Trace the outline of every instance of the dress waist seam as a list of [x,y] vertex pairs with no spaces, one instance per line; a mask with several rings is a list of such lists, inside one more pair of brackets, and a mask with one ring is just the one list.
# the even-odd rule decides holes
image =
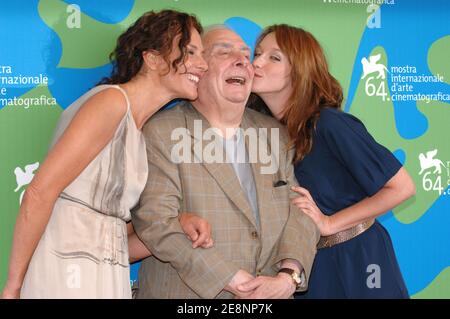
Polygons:
[[60,200],[61,199],[66,200],[76,204],[78,204],[98,214],[102,214],[101,215],[113,218],[115,218],[124,222],[124,223],[128,222],[117,216],[111,215],[109,215],[92,206],[85,202],[81,200],[71,196],[63,192],[59,195]]

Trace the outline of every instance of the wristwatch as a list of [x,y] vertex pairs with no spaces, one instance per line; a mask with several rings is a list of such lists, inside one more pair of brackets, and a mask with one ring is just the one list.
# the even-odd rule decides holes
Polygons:
[[292,279],[296,287],[296,290],[300,289],[305,287],[306,281],[304,270],[302,270],[302,272],[300,274],[294,270],[290,268],[282,268],[277,272],[280,273],[285,273],[291,276]]

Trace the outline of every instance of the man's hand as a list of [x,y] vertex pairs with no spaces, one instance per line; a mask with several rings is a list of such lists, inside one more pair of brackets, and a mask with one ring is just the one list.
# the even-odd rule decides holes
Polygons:
[[246,298],[254,291],[250,289],[249,290],[245,292],[237,289],[238,286],[251,281],[255,279],[253,276],[247,272],[241,269],[235,275],[231,280],[230,283],[223,289],[235,295],[235,298]]
[[284,273],[279,273],[276,277],[260,276],[256,278],[249,282],[242,284],[237,287],[238,291],[242,294],[247,294],[245,298],[252,299],[286,299],[291,297],[296,290],[296,286],[292,278],[288,274]]
[[205,248],[209,248],[213,246],[213,240],[211,234],[211,227],[209,223],[204,219],[194,214],[190,213],[179,213],[179,219],[181,226],[183,230],[193,243],[192,246],[194,248],[200,247]]

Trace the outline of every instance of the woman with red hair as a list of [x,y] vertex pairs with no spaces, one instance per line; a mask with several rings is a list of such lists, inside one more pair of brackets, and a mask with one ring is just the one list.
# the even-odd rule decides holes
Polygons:
[[[308,285],[307,298],[408,298],[408,293],[398,266],[390,236],[384,227],[375,219],[415,194],[415,187],[407,172],[389,150],[376,142],[359,119],[340,110],[343,97],[341,86],[330,73],[322,48],[316,39],[308,32],[302,29],[285,25],[274,25],[266,29],[258,39],[254,60],[255,74],[252,91],[260,97],[250,107],[269,112],[286,126],[290,139],[290,147],[295,148],[295,174],[300,186],[292,189],[300,195],[292,202],[316,223],[322,235]],[[378,276],[369,277],[375,270]]]

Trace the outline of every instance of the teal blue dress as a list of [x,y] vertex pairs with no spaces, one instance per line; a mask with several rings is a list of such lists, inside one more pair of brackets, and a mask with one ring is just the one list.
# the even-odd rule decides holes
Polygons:
[[[360,120],[353,116],[336,109],[327,107],[322,109],[313,136],[313,144],[311,152],[300,162],[295,165],[295,175],[300,185],[308,189],[320,210],[327,215],[331,215],[377,193],[399,170],[402,166],[389,150],[375,141]],[[400,271],[389,234],[377,220],[374,225],[358,236],[348,241],[329,248],[319,249],[314,262],[307,293],[295,295],[299,298],[409,298],[408,292]]]

